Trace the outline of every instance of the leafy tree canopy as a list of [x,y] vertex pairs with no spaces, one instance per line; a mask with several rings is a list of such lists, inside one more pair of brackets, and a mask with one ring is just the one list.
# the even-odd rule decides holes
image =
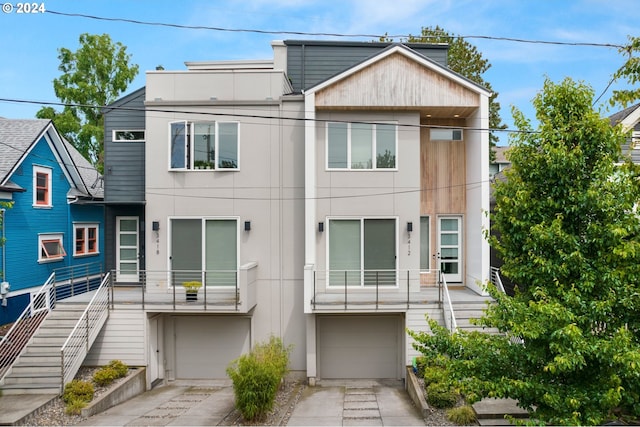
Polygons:
[[513,111],[518,132],[513,137],[509,157],[513,167],[507,172],[507,181],[495,184],[496,206],[491,221],[500,238],[490,240],[505,262],[501,271],[518,285],[515,296],[508,297],[489,288],[497,302],[489,307],[479,323],[500,330],[502,335],[450,333],[433,325],[436,335],[414,334],[422,351],[427,355],[444,354],[451,359],[451,379],[459,384],[471,400],[490,396],[515,398],[530,411],[532,419],[546,423],[571,425],[598,424],[611,419],[640,416],[640,224],[636,204],[640,198],[638,168],[629,162],[617,166],[624,135],[592,109],[593,89],[568,79],[557,84],[547,80],[534,101],[539,126],[536,131],[520,112]]
[[37,117],[52,119],[58,129],[83,155],[94,163],[102,172],[103,140],[103,124],[101,107],[109,104],[116,100],[125,90],[138,73],[139,66],[130,63],[131,55],[127,54],[126,47],[119,42],[113,43],[108,34],[96,35],[85,33],[79,36],[80,47],[74,52],[66,48],[59,48],[60,70],[63,74],[53,81],[56,96],[66,105],[61,113],[50,107],[44,107],[37,112]]
[[614,74],[614,79],[622,78],[632,85],[636,85],[635,88],[620,90],[614,90],[613,95],[610,100],[611,105],[621,104],[624,108],[640,99],[640,89],[637,85],[640,81],[640,57],[636,56],[640,51],[640,37],[629,37],[629,44],[621,51],[628,55],[628,59],[622,67]]

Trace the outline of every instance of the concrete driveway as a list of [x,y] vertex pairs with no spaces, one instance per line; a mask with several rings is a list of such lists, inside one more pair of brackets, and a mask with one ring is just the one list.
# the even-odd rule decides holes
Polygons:
[[[307,387],[291,414],[287,425],[294,426],[341,425],[345,426],[358,425],[374,426],[379,425],[398,425],[409,426],[425,425],[420,412],[412,403],[401,381],[376,381],[372,380],[332,381],[323,380],[314,387]],[[233,390],[228,381],[199,383],[174,382],[169,385],[158,387],[115,407],[89,418],[79,425],[93,426],[106,425],[132,426],[137,425],[156,426],[179,425],[201,426],[222,425],[232,425],[234,421],[227,418],[234,410]]]

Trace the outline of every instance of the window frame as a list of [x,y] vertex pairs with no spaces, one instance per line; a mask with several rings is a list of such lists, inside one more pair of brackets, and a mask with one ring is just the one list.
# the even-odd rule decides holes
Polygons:
[[174,251],[173,232],[174,222],[182,220],[196,220],[200,222],[200,233],[201,237],[200,246],[200,266],[201,276],[200,280],[206,287],[220,289],[233,287],[233,285],[227,285],[223,286],[209,284],[212,282],[207,280],[207,273],[213,272],[206,269],[207,265],[207,223],[211,221],[231,221],[235,222],[235,266],[235,275],[236,287],[239,286],[240,255],[242,240],[241,241],[240,227],[241,221],[239,216],[174,216],[168,217],[169,231],[169,237],[167,243],[168,265],[172,266],[169,270],[168,284],[174,283],[174,279],[172,276],[172,271],[180,272],[180,270],[173,270],[172,261],[173,249]]
[[400,287],[399,276],[399,217],[395,216],[385,216],[379,217],[375,216],[355,217],[338,216],[336,217],[326,217],[327,229],[327,238],[325,259],[327,275],[326,280],[326,286],[331,289],[344,288],[343,284],[332,285],[330,280],[331,266],[330,252],[331,242],[331,225],[332,221],[359,221],[360,225],[359,234],[360,234],[359,275],[359,285],[350,285],[352,279],[348,279],[347,287],[351,288],[368,289],[375,288],[367,284],[367,279],[364,272],[371,270],[365,270],[365,222],[368,220],[388,220],[394,222],[394,230],[395,240],[393,243],[395,255],[395,265],[393,269],[395,277],[394,285],[379,285],[379,288],[392,289],[397,289]]
[[[464,141],[464,132],[462,128],[431,128],[429,133],[430,141]],[[443,134],[450,133],[450,137],[440,136],[434,137],[434,135],[439,133]],[[459,138],[457,138],[455,134],[459,132]]]
[[[53,206],[52,201],[52,175],[53,173],[52,168],[34,165],[33,168],[33,207],[38,208],[50,208]],[[38,178],[41,174],[46,176],[46,187],[43,187],[45,192],[45,201],[40,201],[38,196],[39,190],[38,182]]]
[[[117,143],[127,143],[134,142],[132,143],[142,142],[146,142],[146,134],[145,129],[113,129],[112,132],[112,142]],[[144,138],[140,139],[138,138],[136,139],[127,139],[117,138],[117,133],[123,133],[126,132],[132,132],[130,133],[138,132],[142,132]]]
[[[66,256],[66,252],[64,248],[64,233],[42,233],[38,235],[38,263],[54,262],[63,260]],[[48,251],[46,244],[55,243],[57,242],[58,253],[54,255],[49,255]]]
[[[94,256],[99,254],[99,223],[74,223],[73,228],[73,235],[74,243],[73,248],[74,252],[72,256],[77,257]],[[77,234],[79,230],[83,230],[83,236],[82,241],[83,247],[83,251],[78,251],[78,236]],[[94,230],[94,239],[89,238],[89,230]],[[88,250],[89,244],[93,239],[93,244],[94,250]]]
[[[240,171],[240,149],[241,133],[239,121],[211,121],[205,120],[197,121],[179,120],[168,122],[168,129],[169,138],[168,151],[168,167],[169,171],[187,171],[192,172],[197,171],[201,172],[212,171]],[[196,126],[200,124],[213,124],[215,137],[213,150],[214,154],[213,163],[212,167],[197,168],[195,163],[201,160],[195,159],[196,133]],[[220,148],[220,139],[221,137],[220,126],[230,124],[235,125],[235,131],[236,135],[235,146],[236,163],[235,167],[221,167],[219,163],[222,160],[219,158]],[[177,124],[183,124],[185,131],[184,157],[184,167],[174,167],[173,154],[174,153],[172,137],[173,138],[172,128]],[[211,163],[206,160],[205,163]]]
[[[330,171],[397,171],[399,158],[398,153],[398,121],[369,123],[367,122],[350,122],[328,121],[325,126],[325,170]],[[371,125],[371,141],[370,145],[371,161],[371,168],[358,168],[353,166],[352,158],[353,140],[353,124],[362,125]],[[347,150],[346,167],[332,167],[329,162],[329,155],[330,137],[329,127],[334,124],[347,125],[347,142],[346,140]],[[387,126],[394,126],[394,153],[395,151],[394,167],[379,167],[377,163],[378,135],[378,125]]]

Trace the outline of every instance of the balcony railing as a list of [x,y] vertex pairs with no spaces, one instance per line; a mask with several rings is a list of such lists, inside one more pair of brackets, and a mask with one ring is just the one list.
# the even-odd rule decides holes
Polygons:
[[[120,277],[122,272],[113,270],[110,275],[113,279],[110,285],[110,307],[115,310],[120,305],[140,304],[143,309],[152,306],[164,309],[170,308],[174,310],[199,310],[247,312],[256,304],[257,263],[253,262],[245,264],[236,270],[181,270],[163,271],[143,270],[138,273],[138,280],[134,282],[118,283],[115,278]],[[187,297],[187,289],[189,285],[196,287],[194,296]]]
[[442,301],[442,294],[439,270],[433,270],[317,270],[310,269],[308,273],[312,283],[310,299],[311,310],[336,309],[341,308],[346,310],[359,308],[380,310],[401,308],[408,309],[414,305],[422,305]]

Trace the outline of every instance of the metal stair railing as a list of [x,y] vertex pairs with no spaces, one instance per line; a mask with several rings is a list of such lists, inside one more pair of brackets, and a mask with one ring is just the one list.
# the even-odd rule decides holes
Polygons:
[[64,386],[73,379],[89,351],[92,345],[109,315],[109,289],[112,277],[110,273],[107,273],[72,331],[60,350],[61,356],[61,391],[64,390]]
[[441,270],[439,272],[439,286],[442,291],[443,301],[443,305],[444,319],[445,325],[449,330],[450,332],[455,333],[457,330],[457,323],[455,317],[455,313],[452,304],[451,299],[445,277]]
[[1,338],[0,343],[0,384],[3,384],[5,377],[10,370],[11,366],[24,350],[34,333],[38,328],[49,312],[55,307],[56,299],[55,285],[56,281],[56,273],[53,272],[42,287],[32,295],[30,304],[25,309],[9,330],[6,335]]
[[506,292],[502,282],[502,280],[499,273],[500,269],[496,267],[492,267],[490,268],[491,274],[491,283],[495,285],[497,289],[497,290],[504,294],[506,294]]

